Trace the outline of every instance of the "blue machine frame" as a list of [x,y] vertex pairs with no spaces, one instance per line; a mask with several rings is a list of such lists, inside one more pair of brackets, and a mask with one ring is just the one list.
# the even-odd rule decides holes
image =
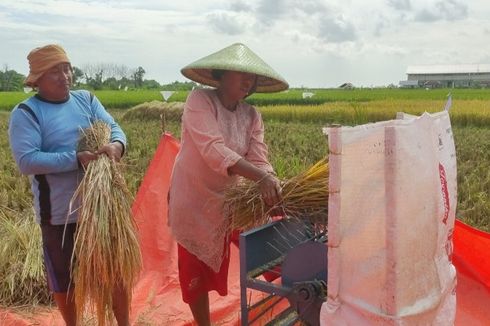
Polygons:
[[[284,286],[284,278],[282,285],[257,278],[265,273],[270,275],[274,273],[281,276],[277,269],[286,258],[291,249],[306,243],[316,241],[326,241],[326,234],[318,236],[314,231],[312,225],[295,220],[281,220],[252,229],[240,234],[240,276],[241,298],[241,325],[249,325],[261,317],[267,310],[261,312],[249,320],[249,312],[258,307],[267,304],[272,307],[281,301],[292,296],[293,286]],[[294,324],[298,317],[295,307],[291,306],[275,316],[286,325]],[[263,299],[249,307],[247,300],[247,288],[270,294]],[[315,278],[317,277],[326,281],[326,258],[326,244],[325,252],[320,255],[323,256],[317,264],[323,268],[320,273],[316,273]]]

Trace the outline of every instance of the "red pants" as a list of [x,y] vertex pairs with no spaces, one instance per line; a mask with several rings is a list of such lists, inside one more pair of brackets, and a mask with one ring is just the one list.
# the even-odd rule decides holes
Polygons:
[[[218,273],[214,272],[211,268],[192,254],[178,243],[178,258],[179,278],[183,301],[188,304],[194,303],[200,296],[213,290],[217,291],[219,295],[223,296],[227,295],[228,289],[228,269],[230,261],[230,256],[229,251],[230,243],[235,244],[238,248],[239,242],[239,231],[234,231],[229,239],[225,241],[225,252],[228,253],[223,260]],[[262,275],[269,282],[275,280],[280,273],[280,268],[275,268],[275,272],[267,272]]]
[[194,255],[189,252],[178,243],[178,257],[179,279],[182,292],[183,301],[189,304],[194,303],[200,296],[213,290],[217,291],[219,295],[223,296],[227,295],[228,289],[228,270],[230,259],[229,249],[231,241],[238,246],[238,242],[239,232],[233,232],[229,240],[225,240],[225,252],[227,253],[223,259],[219,272],[215,272],[206,264],[200,260]]

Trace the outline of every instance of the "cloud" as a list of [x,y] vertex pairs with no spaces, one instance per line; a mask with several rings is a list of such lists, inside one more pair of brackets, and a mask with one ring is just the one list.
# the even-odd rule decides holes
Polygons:
[[249,12],[253,10],[252,6],[248,3],[244,1],[240,0],[236,0],[236,1],[231,2],[230,6],[230,10],[236,12]]
[[257,19],[265,25],[269,26],[274,24],[278,20],[287,15],[287,13],[293,11],[293,8],[291,8],[291,2],[286,0],[261,0],[256,10]]
[[402,11],[410,11],[412,8],[411,1],[409,0],[388,0],[388,5],[397,10]]
[[442,19],[434,13],[426,9],[421,9],[423,10],[418,11],[415,16],[415,21],[422,22],[432,22]]
[[330,10],[326,5],[324,1],[318,0],[298,0],[297,3],[298,9],[304,13],[310,15],[322,15],[326,14],[330,12]]
[[437,1],[433,7],[429,9],[425,8],[418,11],[415,16],[415,21],[422,22],[432,22],[444,20],[449,21],[453,21],[462,20],[468,17],[468,5],[462,1],[454,0],[440,0],[442,1]]
[[319,26],[318,35],[320,38],[328,42],[336,43],[340,43],[350,41],[355,41],[357,38],[356,30],[353,24],[345,19],[344,17],[340,16],[333,18],[328,18],[321,21]]
[[392,23],[393,22],[387,17],[383,14],[379,14],[375,16],[377,17],[373,17],[373,22],[374,26],[372,27],[373,29],[373,34],[376,38],[381,37],[384,31],[385,30],[391,27]]
[[357,40],[356,26],[343,15],[343,9],[339,7],[335,7],[322,0],[260,0],[256,8],[252,9],[252,13],[255,17],[259,32],[271,32],[271,29],[275,28],[275,32],[285,35],[295,35],[291,38],[293,42],[298,42],[298,35],[301,35],[301,39],[307,35],[315,38],[318,43],[339,43]]
[[440,1],[436,3],[436,7],[440,12],[441,14],[446,20],[451,21],[463,19],[468,16],[468,6],[466,3],[455,0],[447,0],[445,1]]
[[328,14],[331,11],[324,0],[261,0],[255,11],[259,17],[273,21],[286,18],[315,16]]
[[227,12],[215,12],[208,15],[207,19],[211,26],[216,32],[225,34],[230,35],[237,35],[241,34],[245,32],[247,27],[245,23],[238,14]]
[[206,16],[208,24],[216,32],[227,35],[241,35],[248,32],[260,35],[266,34],[271,35],[278,34],[279,36],[296,35],[290,39],[296,43],[298,35],[309,35],[314,37],[318,43],[339,43],[357,40],[357,35],[355,25],[342,15],[343,9],[330,7],[322,0],[260,0],[256,2],[245,2],[241,0],[235,0],[229,4],[228,9],[214,11]]

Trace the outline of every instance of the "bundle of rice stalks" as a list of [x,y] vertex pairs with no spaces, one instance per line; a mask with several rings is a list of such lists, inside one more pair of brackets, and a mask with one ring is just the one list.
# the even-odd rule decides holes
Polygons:
[[[132,198],[121,172],[120,164],[111,160],[105,155],[100,155],[98,159],[89,163],[86,169],[85,174],[72,200],[72,205],[79,200],[78,212],[79,216],[75,241],[74,256],[72,260],[72,269],[75,292],[75,300],[79,321],[81,322],[86,309],[96,312],[99,325],[103,325],[111,319],[112,303],[112,295],[115,290],[122,290],[127,296],[129,305],[134,284],[141,268],[141,256],[136,232],[136,228],[131,211]],[[97,120],[90,128],[83,130],[81,145],[94,152],[110,140],[110,127],[106,124]]]
[[242,182],[231,188],[225,194],[225,214],[230,224],[230,230],[241,229],[246,229],[266,223],[274,216],[277,211],[282,211],[286,218],[293,218],[308,221],[316,225],[327,225],[328,199],[328,163],[326,158],[321,160],[304,172],[292,178],[282,182],[282,201],[273,207],[268,207],[262,199],[257,183],[248,181]]
[[150,120],[160,120],[162,115],[164,115],[166,121],[180,122],[183,113],[184,103],[180,102],[163,102],[154,100],[156,101],[146,102],[138,105],[130,109],[125,112],[122,118],[127,121],[134,120],[141,120],[145,121]]
[[51,299],[45,277],[44,266],[42,258],[42,241],[40,227],[36,223],[32,212],[27,211],[22,214],[10,214],[0,209],[0,306],[10,307],[17,306],[28,305],[51,304]]

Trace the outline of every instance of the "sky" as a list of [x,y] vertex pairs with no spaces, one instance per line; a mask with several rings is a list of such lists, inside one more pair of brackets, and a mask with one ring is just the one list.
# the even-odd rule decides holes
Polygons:
[[87,64],[110,63],[125,65],[131,68],[141,66],[147,71],[145,78],[165,83],[186,80],[179,72],[182,67],[200,58],[237,42],[244,43],[268,63],[287,80],[292,87],[335,87],[348,81],[357,86],[380,86],[405,80],[407,65],[490,63],[490,2],[486,0],[249,0],[182,0],[178,1],[136,0],[115,1],[111,0],[72,0],[12,1],[0,0],[0,65],[27,75],[28,71],[27,55],[32,48],[55,42],[65,48],[73,65],[81,67]]

